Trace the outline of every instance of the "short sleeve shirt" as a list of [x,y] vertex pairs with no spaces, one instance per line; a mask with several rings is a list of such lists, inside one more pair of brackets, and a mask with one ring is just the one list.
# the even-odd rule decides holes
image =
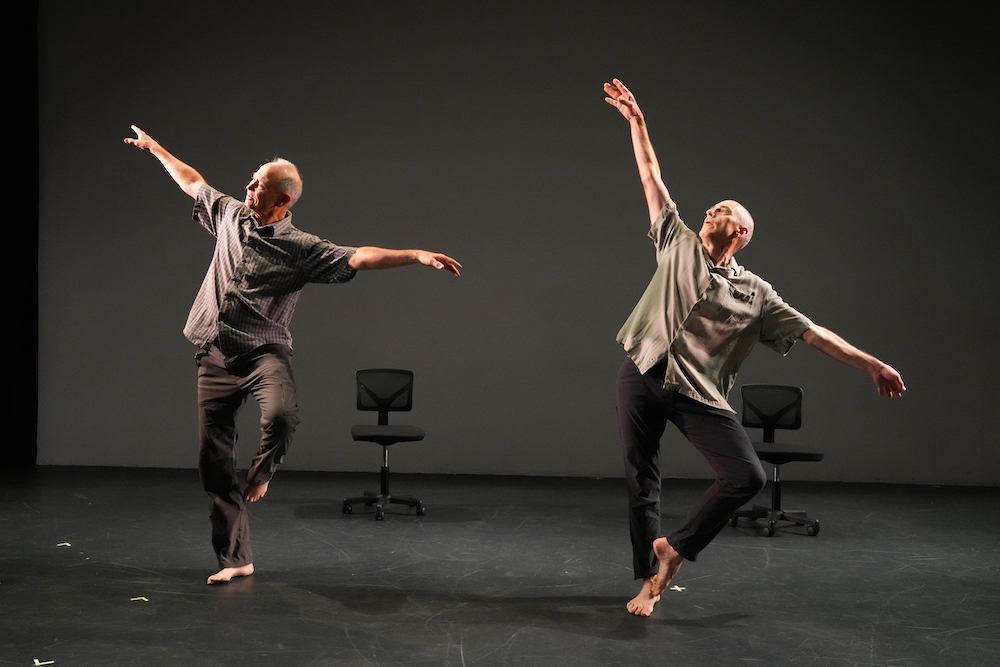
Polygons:
[[650,228],[649,235],[656,249],[657,268],[646,290],[619,332],[617,339],[642,373],[665,360],[665,386],[710,406],[734,411],[726,400],[740,366],[754,345],[759,342],[784,355],[798,338],[812,325],[811,321],[784,302],[769,284],[731,259],[727,266],[716,267],[697,235],[683,224],[672,201],[668,201]]
[[200,188],[194,207],[193,218],[216,237],[215,253],[189,315],[184,331],[186,337],[200,347],[215,340],[224,355],[233,356],[251,351],[263,345],[276,344],[291,347],[292,338],[288,327],[301,290],[308,283],[333,283],[350,281],[356,272],[348,263],[356,248],[340,246],[293,227],[291,215],[270,225],[260,227],[249,209],[243,203],[204,184]]

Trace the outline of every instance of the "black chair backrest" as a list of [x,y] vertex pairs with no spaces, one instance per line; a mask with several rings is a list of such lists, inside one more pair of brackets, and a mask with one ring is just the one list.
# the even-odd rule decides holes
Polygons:
[[762,428],[764,432],[764,442],[774,443],[774,429],[798,429],[801,425],[802,401],[802,390],[797,387],[778,385],[743,385],[741,389],[742,409],[742,425],[746,427]]
[[410,411],[412,406],[413,372],[399,369],[364,369],[356,372],[357,386],[357,410],[378,411],[380,425],[388,425],[388,412],[393,411]]

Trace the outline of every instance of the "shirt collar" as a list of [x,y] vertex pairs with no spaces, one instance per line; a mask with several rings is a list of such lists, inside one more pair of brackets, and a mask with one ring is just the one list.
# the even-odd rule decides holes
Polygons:
[[248,228],[263,237],[283,236],[291,226],[292,215],[289,212],[284,218],[269,225],[259,225],[258,221],[254,218],[252,214],[248,214],[247,218],[248,224]]
[[741,275],[744,269],[735,259],[735,257],[731,257],[728,263],[723,266],[716,266],[714,262],[704,246],[702,247],[703,256],[711,271],[725,275],[728,277],[737,277]]

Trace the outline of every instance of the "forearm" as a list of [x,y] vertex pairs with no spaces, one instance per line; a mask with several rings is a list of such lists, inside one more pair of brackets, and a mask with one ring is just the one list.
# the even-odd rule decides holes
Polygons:
[[165,149],[157,144],[148,150],[160,161],[168,173],[183,191],[193,198],[197,198],[198,191],[205,180],[195,169],[176,158]]
[[356,250],[349,261],[349,265],[356,270],[387,269],[418,263],[440,270],[445,270],[456,276],[460,275],[461,264],[452,258],[440,253],[416,249],[399,250],[368,246],[363,246]]
[[875,375],[886,365],[878,359],[852,345],[835,333],[821,326],[814,324],[802,335],[802,339],[807,343],[841,362],[870,374]]
[[648,181],[660,179],[661,175],[659,165],[653,149],[644,117],[636,116],[629,121],[634,152],[640,176],[644,184]]
[[640,178],[646,199],[649,206],[651,220],[656,218],[663,206],[669,198],[668,192],[663,182],[660,167],[651,143],[643,116],[639,115],[629,121],[634,152]]
[[402,250],[391,249],[369,246],[362,246],[357,249],[349,261],[350,266],[358,270],[388,269],[413,264],[419,261],[417,250],[410,249]]
[[817,325],[813,325],[801,336],[806,342],[836,359],[855,368],[862,370],[870,374],[876,385],[879,395],[889,397],[901,397],[906,390],[903,380],[897,371],[873,356],[860,350],[829,330]]

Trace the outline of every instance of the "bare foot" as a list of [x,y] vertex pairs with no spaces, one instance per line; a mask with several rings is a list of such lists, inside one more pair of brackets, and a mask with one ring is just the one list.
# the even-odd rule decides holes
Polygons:
[[208,578],[207,583],[211,584],[227,582],[236,577],[247,576],[253,574],[254,570],[253,563],[244,566],[233,568],[224,568]]
[[667,587],[679,570],[683,562],[683,558],[670,546],[666,539],[661,537],[653,542],[654,552],[660,560],[660,567],[657,574],[644,580],[642,588],[637,596],[627,603],[627,610],[634,615],[645,616],[651,615],[654,606],[659,600],[662,593]]
[[653,584],[655,577],[651,577],[644,580],[642,588],[637,596],[627,603],[626,607],[629,612],[635,615],[646,616],[650,615],[656,602],[660,599],[660,595],[652,595]]
[[256,485],[248,484],[244,492],[243,498],[247,502],[254,502],[262,498],[267,491],[269,482],[265,482],[263,485]]
[[655,540],[653,544],[654,552],[660,561],[660,566],[657,574],[653,579],[652,594],[658,597],[667,587],[676,575],[683,563],[683,557],[674,550],[665,537],[662,537]]

